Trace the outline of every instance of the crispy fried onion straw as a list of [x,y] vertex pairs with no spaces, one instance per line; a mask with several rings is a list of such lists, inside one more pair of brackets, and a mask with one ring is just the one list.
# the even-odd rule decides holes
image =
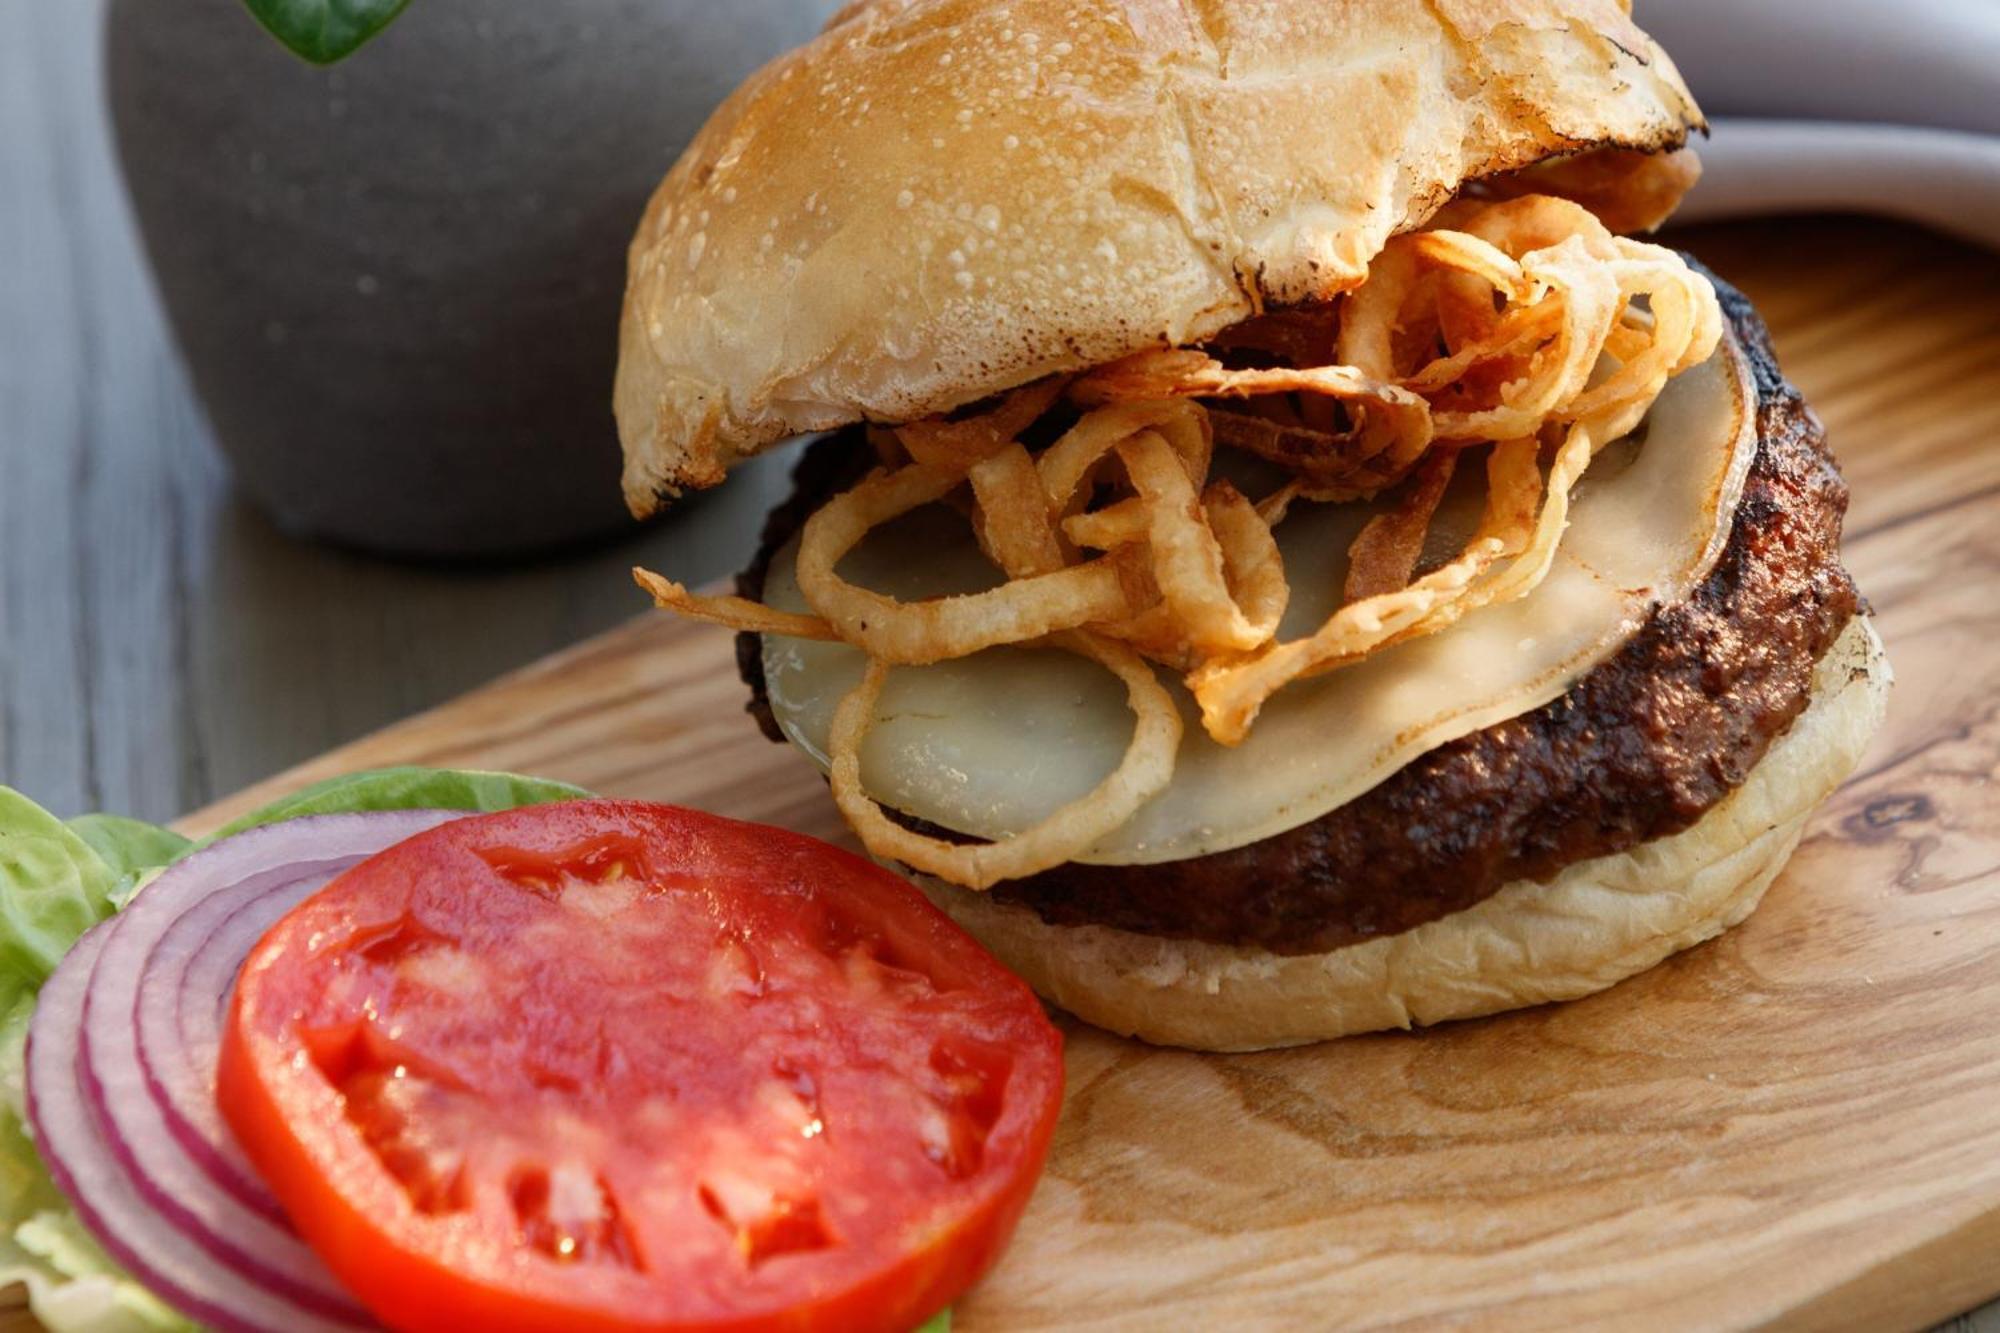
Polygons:
[[634,568],[633,575],[638,585],[653,597],[656,608],[737,630],[825,641],[839,640],[836,631],[822,617],[782,611],[743,597],[696,594],[681,585],[643,568]]
[[915,464],[893,472],[877,471],[815,512],[804,527],[797,558],[797,578],[802,594],[843,640],[864,649],[870,656],[894,664],[921,665],[1129,615],[1137,609],[1127,575],[1116,560],[1105,558],[1014,579],[987,591],[909,603],[854,585],[836,574],[836,566],[874,527],[946,496],[965,480],[964,473],[932,464]]
[[1126,821],[1170,781],[1183,729],[1179,711],[1149,663],[1130,648],[1090,634],[1074,632],[1053,637],[1048,644],[1090,657],[1116,673],[1126,686],[1136,722],[1132,738],[1118,767],[1092,791],[1069,803],[1030,828],[990,843],[956,843],[919,833],[896,822],[863,790],[859,755],[890,665],[880,658],[871,659],[861,682],[840,701],[830,733],[830,786],[837,805],[870,852],[972,889],[986,889],[999,880],[1025,876],[1072,859]]
[[1430,412],[1423,399],[1405,389],[1370,378],[1350,366],[1337,365],[1298,369],[1229,370],[1203,351],[1165,350],[1138,354],[1093,372],[1072,385],[1071,397],[1086,405],[1189,396],[1228,399],[1297,393],[1319,408],[1338,403],[1353,409],[1356,424],[1340,429],[1325,418],[1312,425],[1309,415],[1288,433],[1284,419],[1260,414],[1216,412],[1214,418],[1227,443],[1294,471],[1324,500],[1350,500],[1373,494],[1405,475],[1433,441]]
[[[1047,869],[1089,850],[1169,782],[1181,733],[1180,713],[1148,660],[1182,673],[1212,739],[1240,744],[1266,700],[1291,681],[1347,666],[1395,644],[1442,631],[1477,608],[1526,596],[1547,574],[1567,522],[1572,489],[1601,447],[1634,428],[1670,378],[1711,355],[1722,328],[1712,288],[1670,251],[1615,235],[1588,210],[1557,198],[1529,195],[1452,203],[1429,228],[1390,240],[1363,283],[1333,311],[1220,340],[1215,349],[1145,351],[1067,381],[1049,378],[957,416],[871,432],[882,467],[814,512],[801,533],[796,579],[813,615],[779,612],[736,597],[704,597],[640,570],[637,575],[662,608],[741,629],[849,642],[870,657],[861,681],[838,705],[829,742],[834,799],[871,852],[975,889]],[[933,838],[901,824],[862,790],[860,755],[888,672],[1010,644],[1052,647],[1094,659],[1124,682],[1136,724],[1123,760],[1096,788],[1027,829],[986,844]],[[986,592],[904,602],[843,580],[836,567],[876,526],[938,500],[965,506],[981,548],[1007,580]],[[1380,497],[1387,501],[1352,540],[1341,605],[1316,629],[1287,641],[1277,637],[1291,590],[1273,530],[1296,504]],[[1425,564],[1425,545],[1447,489],[1469,466],[1483,469],[1486,495],[1478,523],[1454,555]],[[1256,503],[1209,472],[1218,443],[1275,462],[1290,478]],[[1037,453],[1020,441],[1039,422],[1043,437],[1069,426]],[[1223,358],[1333,362],[1242,367]]]
[[[1136,719],[1124,759],[1101,784],[1025,831],[992,843],[957,843],[921,834],[896,822],[864,791],[860,771],[860,746],[870,728],[890,663],[872,657],[862,680],[837,707],[830,738],[830,784],[836,803],[871,852],[977,890],[1071,859],[1126,821],[1170,780],[1182,732],[1180,712],[1148,663],[1130,648],[1090,633],[1075,631],[1051,636],[1046,643],[1093,659],[1121,677]],[[1029,581],[1054,574],[1065,564],[1035,462],[1021,445],[1008,440],[969,470],[988,556],[1013,579]],[[1186,482],[1179,462],[1170,457],[1167,465]]]

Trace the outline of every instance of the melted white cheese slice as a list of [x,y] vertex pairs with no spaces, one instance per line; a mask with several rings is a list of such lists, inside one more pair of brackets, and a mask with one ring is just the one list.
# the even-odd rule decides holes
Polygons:
[[[1142,865],[1238,847],[1302,824],[1356,798],[1432,747],[1544,705],[1630,638],[1656,605],[1680,600],[1707,574],[1726,539],[1755,443],[1753,392],[1740,351],[1727,339],[1714,357],[1668,384],[1639,433],[1602,451],[1576,489],[1570,523],[1548,578],[1522,600],[1480,609],[1440,634],[1398,645],[1351,667],[1288,686],[1268,702],[1244,743],[1230,749],[1210,741],[1178,684],[1187,728],[1171,785],[1079,860]],[[1051,650],[1009,648],[890,674],[862,758],[864,784],[885,805],[968,835],[994,839],[1025,828],[1091,788],[1118,763],[1132,729],[1120,684],[1084,659]],[[877,530],[841,566],[846,578],[906,600],[969,591],[997,582],[959,514],[937,507]],[[765,636],[764,663],[771,706],[783,730],[824,769],[831,713],[862,672],[864,656],[849,646]],[[1345,577],[1347,547],[1371,508],[1298,504],[1276,533],[1294,592],[1280,638],[1308,633],[1333,611]],[[1461,543],[1483,499],[1483,467],[1466,467],[1438,517],[1434,538],[1441,557]],[[771,606],[803,611],[789,546],[773,562],[765,592]]]

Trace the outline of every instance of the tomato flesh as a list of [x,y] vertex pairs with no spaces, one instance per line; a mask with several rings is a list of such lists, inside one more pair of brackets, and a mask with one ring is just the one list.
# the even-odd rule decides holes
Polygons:
[[225,1032],[218,1086],[225,1116],[304,1237],[369,1308],[394,1328],[454,1330],[907,1329],[950,1302],[998,1257],[1040,1171],[1061,1099],[1061,1040],[1029,990],[900,878],[814,839],[667,806],[601,801],[541,806],[444,824],[356,866],[275,925],[244,963]]

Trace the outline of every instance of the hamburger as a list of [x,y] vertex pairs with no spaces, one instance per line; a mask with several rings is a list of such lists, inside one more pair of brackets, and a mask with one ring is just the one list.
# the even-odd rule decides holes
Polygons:
[[629,503],[642,516],[789,437],[817,433],[734,596],[705,595],[639,570],[659,606],[735,629],[754,713],[826,772],[834,801],[869,853],[902,869],[1050,1001],[1099,1026],[1159,1043],[1239,1051],[1492,1013],[1599,991],[1745,919],[1882,718],[1890,671],[1837,551],[1846,494],[1817,420],[1779,371],[1757,313],[1697,261],[1647,240],[1699,173],[1688,139],[1706,126],[1673,65],[1616,0],[1357,0],[1312,6],[1273,0],[866,0],[750,80],[717,111],[656,192],[632,243],[616,393]]

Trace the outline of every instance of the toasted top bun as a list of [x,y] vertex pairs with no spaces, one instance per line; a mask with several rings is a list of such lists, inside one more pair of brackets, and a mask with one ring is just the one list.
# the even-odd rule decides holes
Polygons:
[[1681,144],[1702,118],[1670,60],[1630,20],[1627,0],[867,0],[846,10],[815,42],[764,67],[719,108],[655,193],[631,246],[616,390],[628,502],[642,515],[682,488],[715,485],[735,461],[785,437],[862,420],[914,421],[1052,373],[1104,363],[1148,346],[1197,343],[1266,307],[1329,298],[1356,284],[1389,236],[1420,224],[1465,182],[1601,145],[1655,152]]

